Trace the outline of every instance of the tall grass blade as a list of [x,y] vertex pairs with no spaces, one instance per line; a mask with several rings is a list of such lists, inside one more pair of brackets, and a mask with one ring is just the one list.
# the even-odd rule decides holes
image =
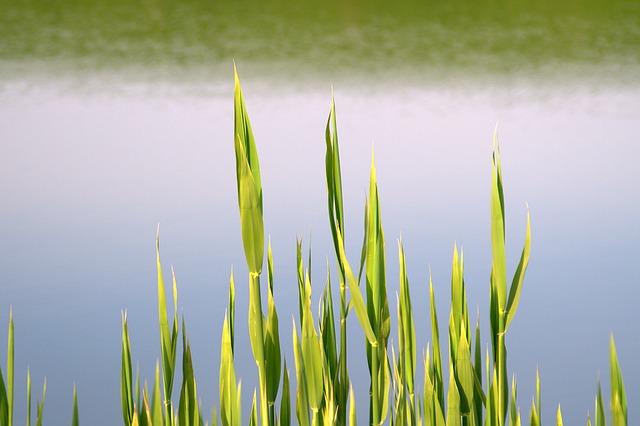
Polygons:
[[603,400],[600,382],[598,382],[597,393],[595,404],[595,409],[594,413],[595,423],[596,426],[606,426],[606,417]]
[[461,426],[461,415],[460,396],[458,388],[456,381],[454,377],[454,368],[451,362],[449,366],[450,376],[448,394],[447,405],[447,409],[446,426]]
[[345,275],[347,286],[351,295],[351,303],[362,328],[367,339],[372,346],[377,346],[377,340],[367,313],[367,309],[358,283],[352,271],[345,254],[344,245],[341,235],[340,234],[338,240],[340,260],[345,268]]
[[627,426],[627,407],[626,394],[621,371],[619,366],[613,335],[610,336],[610,359],[611,381],[611,407],[613,422],[613,426]]
[[162,426],[164,424],[163,415],[162,411],[163,407],[160,384],[161,382],[159,361],[156,361],[155,372],[155,376],[154,383],[151,400],[151,423],[154,425],[158,425]]
[[126,312],[122,312],[122,350],[121,373],[121,402],[123,414],[123,421],[125,426],[129,426],[133,422],[133,418],[135,410],[132,388],[132,371],[130,351],[130,344],[127,325]]
[[290,390],[289,373],[287,367],[286,361],[284,361],[283,376],[283,388],[281,397],[280,412],[280,426],[290,426],[291,422]]
[[74,383],[73,401],[72,422],[72,426],[79,426],[79,412],[78,407],[77,392],[75,384]]
[[41,402],[37,402],[37,411],[36,426],[42,426],[44,405],[46,393],[46,377],[44,380],[43,386],[42,397],[40,401]]
[[220,400],[220,412],[222,425],[227,426],[235,426],[241,424],[241,414],[240,407],[235,403],[239,400],[236,385],[236,379],[233,353],[230,335],[230,325],[227,315],[225,315],[222,334],[221,352],[220,371],[219,375],[220,385],[220,390],[219,394]]
[[353,388],[350,383],[349,390],[349,426],[355,426],[357,425],[356,404]]
[[236,168],[238,195],[238,201],[240,213],[243,244],[248,267],[250,273],[259,275],[261,273],[264,253],[264,235],[262,190],[259,163],[254,138],[245,105],[242,91],[234,63],[235,86],[234,91],[234,136],[236,160]]
[[560,404],[559,403],[556,418],[556,426],[563,426],[563,422],[561,410]]
[[177,343],[178,326],[177,315],[177,287],[175,278],[175,274],[172,273],[173,282],[174,310],[173,324],[171,330],[169,326],[167,312],[167,306],[164,281],[163,277],[159,251],[159,225],[156,237],[156,252],[158,283],[158,307],[161,347],[165,413],[165,420],[168,424],[172,424],[173,420],[173,413],[170,401],[172,393]]
[[530,215],[527,211],[527,225],[525,243],[518,266],[515,273],[510,289],[506,310],[507,310],[507,315],[505,329],[508,327],[514,316],[517,308],[520,296],[522,285],[529,260],[531,240],[530,223]]
[[179,402],[178,415],[180,425],[192,425],[199,426],[201,417],[197,397],[197,388],[196,384],[190,345],[187,338],[185,321],[183,316],[182,323],[183,357],[182,374],[182,383]]
[[406,262],[402,240],[399,240],[400,285],[398,322],[399,326],[399,347],[401,364],[403,367],[401,373],[403,375],[410,401],[410,408],[412,424],[415,423],[415,407],[414,403],[415,385],[416,353],[416,336],[409,285],[406,269]]
[[429,284],[430,286],[430,310],[432,329],[433,355],[433,364],[432,368],[433,372],[432,377],[433,384],[434,398],[439,407],[440,411],[444,413],[444,389],[442,375],[442,366],[440,345],[439,338],[439,330],[437,316],[435,294],[434,296],[432,276],[430,272]]
[[303,353],[302,349],[294,321],[293,320],[292,334],[297,383],[296,404],[296,417],[300,426],[309,426],[310,423],[309,418],[309,399],[307,393],[308,386],[307,383],[307,375],[303,358]]
[[279,388],[282,362],[279,332],[279,325],[277,312],[273,295],[273,263],[271,251],[271,246],[269,243],[268,250],[268,276],[269,280],[268,293],[268,306],[266,327],[264,335],[266,381],[267,383],[267,400],[269,407],[273,407],[276,401]]
[[30,370],[28,366],[27,375],[27,420],[26,424],[27,426],[31,426],[31,383]]

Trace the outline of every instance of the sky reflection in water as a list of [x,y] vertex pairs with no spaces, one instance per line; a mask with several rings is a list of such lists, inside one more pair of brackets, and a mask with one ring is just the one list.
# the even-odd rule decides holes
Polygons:
[[[334,267],[326,211],[323,135],[333,83],[336,99],[347,212],[346,235],[350,257],[358,257],[372,145],[375,151],[387,245],[389,299],[397,289],[396,238],[403,237],[421,348],[427,345],[428,271],[432,270],[442,324],[448,312],[452,244],[463,246],[470,310],[477,306],[487,331],[489,256],[489,181],[493,128],[499,122],[507,207],[507,240],[512,272],[523,242],[527,202],[532,218],[532,256],[519,310],[508,337],[510,371],[517,374],[520,405],[526,417],[538,365],[542,379],[543,421],[550,422],[560,401],[566,424],[584,423],[587,409],[592,411],[598,376],[608,390],[608,335],[614,333],[630,402],[638,399],[640,370],[633,361],[640,357],[635,263],[640,253],[638,144],[640,107],[638,6],[633,2],[578,2],[572,7],[551,3],[476,5],[472,1],[446,5],[327,3],[317,7],[200,2],[67,2],[55,8],[30,0],[16,2],[0,18],[0,188],[0,282],[5,322],[12,304],[16,323],[16,421],[24,414],[24,375],[29,364],[36,391],[47,376],[46,423],[60,424],[71,419],[72,383],[78,384],[81,421],[109,425],[119,421],[120,310],[128,309],[134,361],[139,360],[142,378],[151,380],[159,349],[156,308],[154,242],[156,223],[161,221],[161,254],[165,266],[175,265],[204,411],[217,399],[218,349],[230,269],[237,275],[238,347],[246,347],[246,276],[239,229],[232,143],[232,59],[236,59],[259,149],[264,186],[266,230],[271,236],[275,259],[276,295],[289,368],[293,365],[287,321],[295,295],[295,236],[313,247],[315,301],[324,282],[326,255]],[[366,367],[352,361],[363,358],[362,335],[354,325],[351,366],[360,408],[366,407]],[[247,408],[256,373],[250,351],[237,351]],[[631,403],[629,419],[640,416]]]

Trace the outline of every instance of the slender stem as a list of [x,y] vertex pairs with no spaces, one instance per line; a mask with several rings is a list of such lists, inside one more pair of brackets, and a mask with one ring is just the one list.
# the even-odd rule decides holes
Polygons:
[[258,366],[260,386],[260,395],[261,417],[263,426],[269,426],[269,419],[267,397],[264,346],[263,321],[260,286],[260,277],[258,274],[250,273],[250,297],[249,320],[249,329],[254,357]]
[[[372,399],[372,425],[380,425],[379,414],[379,404],[378,397],[379,399],[378,386],[378,347],[371,347],[371,385],[372,393],[371,397]],[[367,345],[371,345],[368,342]]]
[[340,383],[341,389],[339,389],[340,400],[338,406],[338,423],[342,426],[346,426],[348,392],[349,386],[349,381],[347,369],[347,340],[346,317],[347,311],[346,294],[346,289],[344,275],[341,269],[340,278],[340,375]]

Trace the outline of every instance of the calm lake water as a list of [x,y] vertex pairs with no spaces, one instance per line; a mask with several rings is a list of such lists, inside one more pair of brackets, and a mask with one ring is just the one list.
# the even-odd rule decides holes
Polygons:
[[[139,362],[141,378],[151,381],[159,349],[156,302],[155,231],[160,221],[161,253],[166,275],[174,265],[204,413],[217,404],[219,345],[231,268],[237,277],[237,367],[243,383],[244,406],[248,409],[257,374],[246,335],[247,279],[237,208],[233,145],[233,59],[237,64],[258,146],[263,177],[266,232],[271,236],[275,261],[275,291],[288,367],[293,368],[290,317],[296,311],[295,238],[300,235],[313,250],[314,304],[326,280],[326,259],[335,267],[326,211],[324,168],[324,128],[334,87],[336,101],[347,214],[347,251],[353,263],[358,260],[372,146],[375,154],[387,246],[388,283],[391,306],[398,283],[396,239],[403,235],[421,352],[431,338],[428,316],[428,273],[432,270],[441,324],[448,318],[451,259],[455,243],[464,250],[470,312],[479,311],[487,346],[490,263],[489,207],[492,136],[497,122],[502,151],[510,273],[514,271],[524,239],[527,203],[531,212],[532,253],[518,312],[507,337],[510,373],[516,374],[522,418],[528,419],[537,366],[541,375],[543,423],[552,423],[560,402],[566,424],[584,424],[601,378],[607,404],[609,399],[608,335],[613,332],[627,389],[631,424],[640,418],[640,318],[637,267],[640,250],[640,2],[576,0],[558,4],[554,1],[359,2],[238,2],[142,0],[41,1],[19,0],[2,4],[0,26],[0,338],[5,342],[10,306],[15,319],[16,373],[16,423],[25,423],[27,367],[38,399],[46,376],[45,423],[70,423],[73,385],[77,384],[81,423],[97,425],[120,424],[120,315],[127,309],[134,362]],[[350,367],[362,423],[366,423],[367,379],[362,332],[352,317]]]

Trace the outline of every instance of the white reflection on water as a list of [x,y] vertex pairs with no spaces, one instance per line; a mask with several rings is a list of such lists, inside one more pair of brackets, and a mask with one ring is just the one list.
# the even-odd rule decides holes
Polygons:
[[[392,299],[397,286],[396,237],[403,236],[421,347],[427,346],[428,268],[432,268],[442,325],[448,312],[450,262],[454,241],[464,248],[469,307],[479,306],[485,330],[488,310],[489,244],[489,179],[493,128],[499,122],[507,208],[507,241],[512,271],[524,238],[526,203],[530,206],[532,221],[532,257],[519,309],[508,336],[510,371],[518,375],[520,403],[526,416],[537,365],[540,369],[545,422],[551,420],[559,401],[567,424],[581,423],[592,406],[600,371],[604,390],[608,385],[608,335],[614,333],[630,402],[639,399],[640,369],[634,361],[640,354],[635,266],[640,252],[640,207],[639,172],[640,99],[638,87],[615,88],[583,86],[534,88],[517,84],[470,89],[385,86],[351,89],[334,80],[346,201],[348,250],[353,259],[358,257],[371,151],[374,144],[387,244],[389,292]],[[234,264],[237,292],[238,347],[246,349],[246,280],[238,220],[232,143],[232,79],[225,86],[209,85],[199,93],[191,87],[165,85],[68,88],[40,83],[26,89],[8,83],[0,94],[0,209],[0,280],[3,324],[12,304],[16,323],[16,416],[24,414],[24,374],[29,364],[35,385],[47,376],[46,422],[58,425],[70,419],[72,383],[78,384],[81,418],[94,424],[119,423],[120,310],[128,310],[134,360],[140,361],[141,377],[151,380],[159,350],[155,293],[154,241],[156,222],[161,221],[161,253],[165,268],[175,265],[179,287],[179,304],[184,310],[203,407],[207,413],[217,397],[218,349],[230,269]],[[293,368],[288,317],[295,312],[295,236],[300,235],[313,246],[315,301],[324,285],[326,255],[334,265],[326,214],[324,170],[324,127],[330,101],[330,87],[308,85],[298,92],[243,78],[243,87],[260,155],[265,201],[266,230],[272,237],[276,270],[276,294],[288,367]],[[366,367],[354,361],[363,357],[362,337],[356,326],[351,333],[351,366],[360,408],[366,407]],[[238,350],[238,364],[247,408],[256,373],[250,350]],[[635,419],[640,413],[632,403],[628,415]]]

